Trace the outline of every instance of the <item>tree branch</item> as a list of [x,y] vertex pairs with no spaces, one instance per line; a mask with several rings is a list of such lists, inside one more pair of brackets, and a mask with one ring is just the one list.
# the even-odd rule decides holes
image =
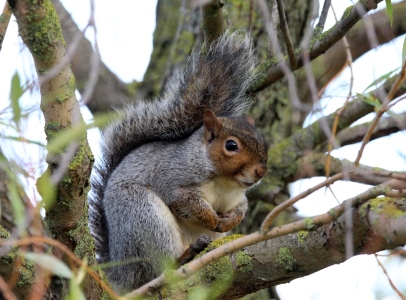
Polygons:
[[[406,129],[406,112],[396,115],[396,118],[391,117],[380,118],[379,122],[371,136],[371,140],[377,139]],[[336,137],[338,143],[342,146],[353,144],[359,142],[361,142],[363,138],[371,124],[371,122],[367,122],[346,129],[340,132]]]
[[[406,12],[406,0],[393,5],[393,28],[391,25],[386,9],[380,10],[369,16],[372,25],[377,38],[377,42],[381,45],[389,42],[406,32],[406,25],[404,21],[404,16]],[[347,58],[345,51],[344,42],[340,41],[327,50],[325,54],[312,61],[312,68],[317,80],[317,86],[320,90],[327,85],[345,67]],[[371,45],[368,39],[367,28],[365,22],[358,22],[346,35],[354,62],[371,49]],[[308,98],[309,93],[304,86],[301,90],[301,98],[303,101]]]
[[0,52],[2,48],[2,44],[4,40],[7,29],[10,19],[11,15],[11,11],[7,2],[6,1],[2,12],[0,16]]
[[325,23],[327,18],[328,12],[330,8],[331,2],[331,0],[325,0],[323,6],[319,19],[319,23],[317,25],[318,30],[321,30],[321,32],[324,28]]
[[[406,199],[379,198],[369,201],[368,200],[391,191],[391,186],[402,189],[404,196],[406,187],[404,183],[391,180],[343,202],[327,213],[290,224],[274,228],[265,233],[258,232],[233,240],[228,239],[226,243],[204,254],[171,274],[163,275],[127,296],[143,295],[149,288],[158,288],[170,278],[188,278],[186,282],[179,286],[164,291],[168,297],[181,297],[182,293],[190,292],[190,287],[201,282],[212,286],[217,278],[223,283],[232,283],[225,292],[221,291],[222,299],[233,299],[260,289],[289,281],[312,273],[326,267],[346,260],[345,238],[346,234],[346,228],[345,223],[348,218],[344,213],[352,215],[354,234],[354,244],[355,254],[370,254],[381,250],[394,248],[406,244]],[[221,257],[219,261],[206,267],[191,277],[196,271]],[[242,248],[246,250],[234,252]],[[272,242],[265,241],[272,238]],[[290,234],[297,231],[299,234]]]
[[[309,54],[310,60],[312,60],[323,54],[346,34],[363,16],[359,14],[359,10],[366,13],[376,8],[378,3],[380,3],[382,0],[371,1],[358,1],[355,5],[348,8],[347,9],[340,20],[329,30],[321,36],[321,39],[316,41],[310,48]],[[285,74],[282,67],[282,64],[287,62],[279,62],[272,64],[269,69],[268,67],[266,76],[262,75],[258,76],[261,81],[256,83],[253,88],[254,92],[260,91],[274,82],[282,78]],[[297,63],[296,68],[292,68],[292,70],[296,70],[304,65],[302,54],[296,56]],[[269,65],[269,62],[264,63]]]
[[[364,165],[359,165],[357,166],[349,160],[331,157],[330,166],[330,175],[334,176],[343,172],[345,175],[345,179],[354,182],[371,185],[378,185],[383,183],[392,178],[406,181],[406,172],[396,172],[388,170],[376,168]],[[325,153],[309,152],[304,157],[299,160],[299,169],[293,180],[295,181],[316,176],[325,177],[325,167],[327,156]]]
[[202,7],[203,19],[203,23],[202,28],[205,34],[206,40],[209,45],[213,41],[220,36],[224,31],[224,25],[225,21],[224,21],[222,8],[224,5],[224,0],[214,0],[207,4]]
[[278,10],[279,18],[283,36],[284,38],[287,51],[290,64],[290,68],[293,70],[297,68],[297,62],[293,45],[290,35],[285,12],[284,5],[282,0],[276,0]]

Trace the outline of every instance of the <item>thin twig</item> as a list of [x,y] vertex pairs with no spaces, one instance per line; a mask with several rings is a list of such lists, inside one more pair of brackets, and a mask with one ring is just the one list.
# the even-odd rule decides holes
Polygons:
[[[352,65],[353,61],[351,53],[350,46],[346,37],[344,36],[342,40],[344,45],[345,49],[347,60],[344,66],[349,66],[350,70],[350,85],[348,95],[343,106],[340,108],[335,116],[331,134],[330,139],[328,144],[328,148],[327,152],[328,152],[325,168],[325,175],[327,178],[330,176],[330,172],[331,152],[333,150],[333,146],[336,142],[335,139],[337,132],[338,122],[342,114],[346,108],[348,104],[352,94],[353,84],[354,80],[353,71]],[[337,17],[332,3],[331,6],[334,16],[337,22]]]
[[339,180],[343,178],[343,173],[339,173],[328,179],[306,190],[291,198],[276,206],[266,217],[262,223],[260,231],[264,233],[268,232],[272,223],[279,214],[284,210],[293,205],[300,200],[312,193]]
[[280,62],[280,66],[283,73],[287,80],[289,93],[293,108],[295,109],[292,118],[292,123],[297,124],[301,117],[296,112],[301,110],[306,112],[311,110],[311,106],[302,104],[299,100],[297,88],[296,81],[291,69],[287,63],[283,58],[283,53],[278,40],[275,28],[270,15],[268,6],[265,0],[257,0],[266,23],[265,27],[275,52],[275,56]]
[[287,50],[290,66],[293,69],[297,67],[297,62],[296,58],[293,44],[290,35],[285,13],[283,1],[281,0],[276,0],[277,6],[280,22],[280,24],[282,32],[285,42]]
[[[391,117],[382,117],[379,121],[370,139],[370,141],[384,136],[388,136],[389,134],[401,131],[406,129],[406,111],[395,116],[395,118]],[[358,125],[352,126],[344,130],[337,134],[336,139],[339,143],[341,147],[363,141],[363,138],[368,130],[371,122],[367,122]],[[393,102],[390,103],[393,104]]]
[[94,13],[95,13],[95,5],[94,0],[90,0],[91,7],[91,11],[89,19],[89,25],[93,27],[94,39],[94,51],[91,58],[91,67],[89,73],[89,78],[84,89],[82,93],[81,101],[84,105],[88,104],[88,103],[92,96],[98,80],[99,76],[99,72],[101,59],[97,39],[97,30]]
[[404,296],[396,287],[392,281],[384,266],[379,260],[376,254],[375,253],[375,257],[377,261],[377,262],[382,269],[388,280],[392,288],[398,295],[402,300],[406,300],[405,294]]
[[324,27],[327,17],[331,2],[331,0],[325,0],[323,6],[322,11],[320,15],[319,22],[316,26],[322,30],[324,29]]
[[0,275],[0,295],[6,300],[17,300],[16,296],[14,295],[8,285],[2,277]]
[[376,114],[369,128],[363,139],[362,144],[358,152],[358,154],[354,163],[357,165],[359,164],[361,158],[366,145],[369,141],[381,117],[388,109],[390,101],[392,100],[396,93],[399,89],[403,81],[405,80],[406,76],[406,60],[403,64],[400,74],[396,81],[389,92],[384,102],[381,107]]
[[[343,37],[364,15],[358,12],[360,6],[365,13],[376,8],[378,3],[382,2],[382,0],[377,0],[375,1],[359,1],[354,5],[349,13],[344,16],[319,40],[314,43],[309,54],[310,59],[312,60],[325,53],[327,49],[328,49]],[[259,91],[267,87],[274,82],[282,78],[285,74],[283,64],[287,62],[281,59],[278,63],[267,69],[266,79],[262,80],[259,84],[255,86],[253,92]],[[304,62],[300,54],[297,57],[297,66],[294,70],[302,67]],[[262,1],[258,1],[259,5]]]

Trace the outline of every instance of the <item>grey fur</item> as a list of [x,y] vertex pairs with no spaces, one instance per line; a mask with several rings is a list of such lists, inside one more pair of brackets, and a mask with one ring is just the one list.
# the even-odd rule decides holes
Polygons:
[[[211,45],[205,56],[193,53],[183,72],[176,75],[168,85],[168,89],[162,99],[151,102],[140,101],[118,112],[121,118],[107,127],[104,131],[101,145],[102,157],[95,166],[91,181],[92,189],[89,198],[90,207],[89,214],[91,232],[95,239],[96,252],[100,263],[111,262],[127,262],[105,270],[110,282],[118,292],[124,292],[138,287],[158,275],[162,269],[162,260],[172,260],[182,254],[183,249],[176,228],[176,220],[167,207],[179,192],[189,192],[188,187],[198,186],[216,174],[204,147],[202,123],[205,109],[211,109],[217,116],[234,117],[242,116],[246,108],[247,100],[245,94],[253,79],[253,69],[255,65],[255,57],[248,36],[242,37],[236,34],[225,35]],[[173,222],[164,214],[163,210],[171,215]],[[190,193],[198,193],[192,187]]]

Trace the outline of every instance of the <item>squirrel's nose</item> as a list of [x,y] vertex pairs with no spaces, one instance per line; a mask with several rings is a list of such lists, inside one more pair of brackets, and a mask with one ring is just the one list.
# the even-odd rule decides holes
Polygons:
[[262,166],[260,164],[257,168],[256,166],[255,173],[256,175],[258,179],[259,179],[263,178],[266,174],[267,173],[267,169],[266,166]]

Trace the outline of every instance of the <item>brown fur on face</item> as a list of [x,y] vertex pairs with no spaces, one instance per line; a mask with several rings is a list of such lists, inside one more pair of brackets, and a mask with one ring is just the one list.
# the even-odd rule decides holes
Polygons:
[[[204,122],[205,130],[204,135],[205,141],[209,150],[209,156],[219,174],[233,179],[241,186],[248,188],[255,184],[266,175],[267,169],[266,165],[267,161],[267,147],[265,141],[261,135],[256,131],[251,118],[239,117],[240,118],[217,117],[211,110],[206,110],[204,117]],[[227,150],[227,142],[229,142],[237,149]]]

